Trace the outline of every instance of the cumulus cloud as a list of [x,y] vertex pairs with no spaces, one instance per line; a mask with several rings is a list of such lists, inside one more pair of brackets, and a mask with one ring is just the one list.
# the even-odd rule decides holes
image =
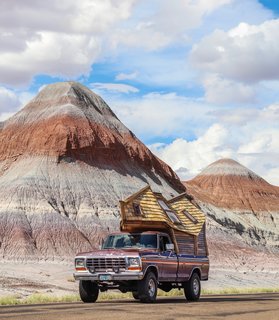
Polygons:
[[205,105],[201,102],[179,95],[173,92],[167,93],[153,92],[140,97],[134,97],[128,100],[111,96],[105,96],[105,99],[109,104],[120,119],[139,136],[146,141],[160,137],[160,138],[184,136],[193,136],[195,130],[203,130],[203,128],[209,124],[211,117],[206,115],[211,109],[210,105]]
[[222,30],[216,30],[211,34],[205,37],[197,44],[193,48],[191,54],[191,60],[194,66],[208,73],[218,74],[222,78],[229,78],[237,81],[253,83],[265,80],[279,79],[279,67],[278,63],[279,49],[278,45],[279,39],[279,33],[277,32],[279,27],[279,19],[274,19],[265,22],[259,25],[251,25],[243,22],[236,27],[226,32]]
[[90,72],[92,63],[96,61],[102,51],[103,42],[112,27],[120,21],[127,19],[130,15],[136,0],[124,0],[116,3],[112,0],[100,0],[92,1],[86,0],[52,1],[20,1],[13,0],[0,2],[0,37],[1,41],[0,60],[0,82],[13,85],[24,84],[32,79],[35,74],[45,74],[73,78]]
[[250,103],[256,100],[256,96],[255,87],[249,85],[234,81],[225,78],[221,78],[216,74],[210,74],[205,76],[203,80],[203,85],[205,89],[205,100],[211,103],[224,104],[233,102],[236,103]]
[[12,91],[3,87],[0,87],[0,116],[1,114],[1,113],[10,111],[11,112],[15,111],[18,107],[19,107],[20,103],[18,96]]
[[[129,27],[130,28],[120,29],[113,35],[112,40],[116,46],[121,45],[144,48],[148,50],[155,50],[163,48],[172,43],[183,43],[190,40],[189,33],[192,30],[200,26],[204,17],[224,5],[232,2],[232,0],[213,0],[209,1],[201,0],[194,1],[184,0],[171,1],[165,0],[156,0],[151,3],[146,1],[144,5],[149,9],[144,11],[140,16],[140,18],[130,22]],[[168,21],[172,23],[167,23],[166,16]]]
[[[203,17],[211,13],[221,6],[233,0],[190,1],[180,0],[173,2],[166,0],[147,1],[131,0],[114,1],[110,0],[89,0],[47,1],[39,0],[35,2],[31,1],[3,0],[0,4],[0,38],[1,42],[0,55],[0,82],[4,84],[20,85],[31,81],[32,77],[37,74],[44,74],[69,78],[76,78],[82,75],[88,75],[94,62],[127,48],[142,48],[146,50],[156,50],[178,42],[183,44],[189,37],[188,32],[201,24]],[[171,23],[166,23],[167,16]]]
[[0,121],[4,121],[10,117],[24,105],[28,102],[30,101],[33,96],[33,94],[24,91],[20,92],[16,92],[12,90],[0,86]]
[[[274,167],[269,169],[265,176],[266,179],[272,184],[279,186],[279,180],[278,182],[279,172],[279,168],[278,166],[276,167],[276,166]],[[279,158],[279,157],[278,157],[277,162]]]
[[172,143],[164,145],[165,146],[150,145],[151,150],[175,169],[179,175],[182,173],[182,178],[189,178],[200,173],[201,170],[210,163],[222,157],[230,157],[234,154],[232,148],[227,145],[229,141],[229,132],[225,127],[220,124],[213,124],[205,133],[198,138],[191,141],[188,141],[182,138],[174,140]]
[[[152,151],[173,167],[181,178],[185,180],[189,179],[200,173],[202,169],[211,163],[221,158],[233,158],[254,171],[271,183],[279,185],[279,175],[272,175],[278,172],[279,168],[279,130],[276,119],[273,122],[270,117],[275,113],[276,118],[278,116],[277,111],[279,109],[277,105],[273,105],[259,110],[254,116],[250,115],[250,121],[240,121],[241,115],[237,121],[233,121],[229,118],[223,119],[222,123],[216,123],[211,126],[201,134],[192,139],[175,139],[172,143],[166,144],[152,144],[150,147]],[[247,113],[242,115],[246,119]]]

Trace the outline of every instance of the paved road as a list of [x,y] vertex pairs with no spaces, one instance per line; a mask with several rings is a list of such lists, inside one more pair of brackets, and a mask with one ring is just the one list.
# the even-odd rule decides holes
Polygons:
[[279,293],[273,294],[236,295],[224,296],[205,296],[197,303],[187,303],[183,297],[167,298],[159,297],[156,304],[142,304],[133,300],[115,300],[107,302],[101,301],[94,304],[73,303],[18,306],[4,306],[0,307],[0,319],[21,320],[42,320],[46,319],[51,320],[100,320],[137,320],[158,319],[162,320],[185,319],[201,319],[205,320],[216,319],[266,320],[279,320]]

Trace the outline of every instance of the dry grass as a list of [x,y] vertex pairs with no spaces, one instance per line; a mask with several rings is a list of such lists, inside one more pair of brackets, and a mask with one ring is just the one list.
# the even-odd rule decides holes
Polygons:
[[279,293],[279,287],[275,288],[232,288],[216,289],[210,290],[212,289],[204,289],[202,290],[202,294],[207,295],[222,294],[226,295],[227,294],[246,294],[265,293]]
[[[67,295],[59,296],[60,295],[46,294],[35,293],[25,298],[15,295],[0,297],[0,305],[8,305],[31,304],[50,303],[73,302],[77,302],[81,300],[78,294]],[[244,294],[267,293],[279,293],[279,288],[225,288],[223,289],[217,289],[213,290],[203,289],[202,291],[202,295],[213,295],[220,294],[224,295],[229,294]],[[99,295],[99,300],[104,300],[102,301],[117,299],[132,299],[132,293],[122,293],[115,291],[108,291]],[[183,290],[174,289],[167,293],[161,290],[158,291],[158,296],[174,297],[184,295]]]
[[8,305],[29,304],[36,304],[45,303],[64,302],[73,302],[80,301],[79,295],[65,295],[61,296],[55,295],[46,294],[34,293],[25,298],[15,295],[0,297],[0,305]]
[[20,297],[19,297],[15,295],[9,295],[1,297],[0,298],[0,305],[13,305],[18,304],[17,302],[17,300],[18,302]]

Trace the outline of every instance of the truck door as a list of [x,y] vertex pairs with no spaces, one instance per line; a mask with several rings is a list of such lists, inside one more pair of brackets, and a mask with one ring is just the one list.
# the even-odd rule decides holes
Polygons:
[[160,265],[162,269],[162,280],[165,281],[174,281],[176,280],[178,264],[177,256],[175,252],[173,251],[167,251],[166,248],[166,244],[171,243],[169,238],[166,236],[160,235],[159,238],[159,247],[160,251],[159,255],[160,259]]

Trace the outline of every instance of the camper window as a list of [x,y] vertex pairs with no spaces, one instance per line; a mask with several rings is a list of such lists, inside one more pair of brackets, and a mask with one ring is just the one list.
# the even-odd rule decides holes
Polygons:
[[165,212],[171,221],[176,224],[181,224],[180,220],[178,218],[176,215],[171,209],[163,200],[159,199],[158,202],[161,207]]
[[186,210],[183,211],[183,212],[188,219],[195,224],[199,223],[198,222],[198,220],[194,217]]
[[143,215],[141,207],[139,204],[133,203],[134,214],[137,216],[139,216]]

